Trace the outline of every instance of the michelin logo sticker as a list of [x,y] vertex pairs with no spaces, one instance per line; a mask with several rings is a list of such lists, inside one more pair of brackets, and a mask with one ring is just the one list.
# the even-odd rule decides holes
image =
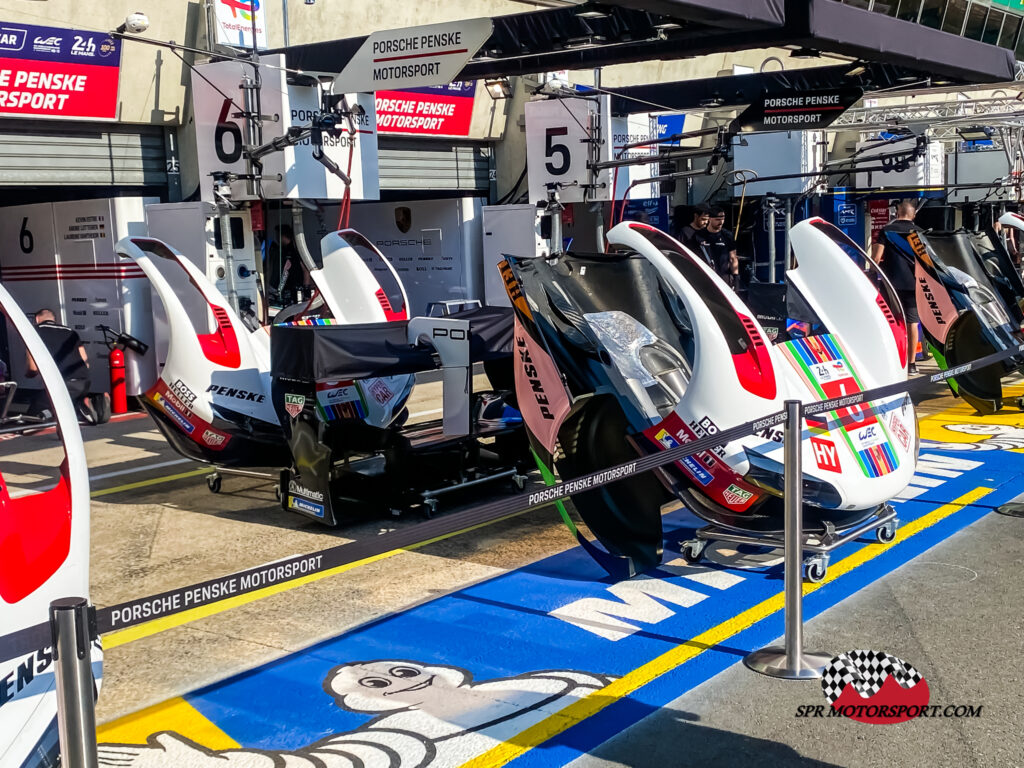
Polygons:
[[175,407],[171,404],[169,400],[158,393],[153,396],[154,398],[168,416],[172,418],[186,433],[190,434],[195,430],[195,426]]
[[313,515],[319,518],[324,518],[325,514],[324,505],[294,496],[289,494],[288,499],[288,508],[300,512]]

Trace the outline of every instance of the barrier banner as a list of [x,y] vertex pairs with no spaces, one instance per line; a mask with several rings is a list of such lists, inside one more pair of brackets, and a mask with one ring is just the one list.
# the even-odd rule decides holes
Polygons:
[[70,29],[0,22],[0,114],[49,118],[114,120],[117,114],[121,43],[109,34]]
[[378,132],[383,133],[443,136],[468,136],[472,118],[476,85],[475,81],[457,81],[449,84],[400,90],[376,91],[375,98]]

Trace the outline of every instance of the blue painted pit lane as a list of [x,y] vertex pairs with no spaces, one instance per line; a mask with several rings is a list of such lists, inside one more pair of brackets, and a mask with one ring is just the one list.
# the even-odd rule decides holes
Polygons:
[[[678,556],[678,547],[702,523],[682,509],[664,516],[667,547],[662,569],[617,585],[578,547],[371,623],[257,669],[185,696],[185,701],[244,751],[290,752],[301,766],[333,754],[326,765],[348,765],[345,750],[365,760],[367,750],[388,765],[561,765],[571,761],[782,634],[782,571],[777,552],[711,544],[708,562],[690,567]],[[830,577],[804,597],[805,619],[815,616],[1018,495],[1024,483],[1024,457],[1012,452],[929,451],[926,443],[912,486],[896,504],[904,537],[885,547],[866,537],[846,545],[832,554]],[[690,641],[703,635],[719,638],[708,647]],[[389,701],[370,684],[402,695]],[[762,610],[751,626],[736,618]],[[418,703],[417,715],[405,709],[410,696]],[[331,680],[345,679],[342,688],[332,688]],[[618,677],[604,693],[596,691]],[[970,499],[962,507],[949,502]],[[778,607],[763,609],[774,598]]]

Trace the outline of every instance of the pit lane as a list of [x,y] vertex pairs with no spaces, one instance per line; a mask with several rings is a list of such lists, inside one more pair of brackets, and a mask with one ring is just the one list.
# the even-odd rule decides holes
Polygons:
[[[127,741],[125,727],[135,740],[165,728],[187,734],[211,749],[245,742],[239,739],[199,738],[205,729],[226,732],[188,702],[196,689],[217,690],[219,680],[229,689],[233,676],[290,657],[319,642],[354,635],[388,617],[396,619],[441,598],[546,563],[575,544],[550,507],[407,551],[389,553],[345,569],[345,575],[327,574],[251,600],[229,600],[160,626],[146,625],[105,636],[105,683],[98,710],[102,739]],[[418,516],[362,518],[333,531],[280,509],[269,484],[249,478],[225,477],[222,494],[210,494],[202,477],[209,471],[174,455],[147,419],[130,416],[84,432],[93,482],[92,598],[100,607],[296,554],[418,523]],[[958,424],[1002,424],[999,438],[1013,440],[1014,429],[1024,433],[1024,418],[1012,409],[982,421],[938,386],[924,396],[919,407],[924,439],[961,443],[993,458],[1007,451],[976,448],[997,435],[948,428]],[[53,434],[41,433],[6,442],[0,448],[12,462],[29,464],[58,450]],[[934,510],[951,506],[940,475],[916,475],[910,497]],[[409,410],[421,419],[433,417],[439,384],[418,386]],[[27,472],[11,475],[11,485],[30,488],[45,484],[45,479]],[[408,638],[396,640],[394,658],[409,657]],[[1000,466],[989,480],[1008,480],[1016,474]],[[960,494],[954,512],[978,499]],[[586,568],[577,577],[588,579]]]

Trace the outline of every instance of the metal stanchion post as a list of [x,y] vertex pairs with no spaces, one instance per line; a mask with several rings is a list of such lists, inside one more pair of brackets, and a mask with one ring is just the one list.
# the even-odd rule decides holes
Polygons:
[[53,635],[53,652],[55,664],[58,701],[58,723],[62,766],[69,768],[98,768],[95,714],[94,683],[92,672],[90,616],[88,602],[85,598],[73,597],[54,600],[50,605],[50,622]]
[[830,663],[832,655],[803,651],[802,620],[802,556],[803,552],[802,509],[802,479],[801,456],[803,420],[801,401],[787,400],[785,405],[787,418],[784,436],[784,503],[785,507],[784,530],[784,561],[785,627],[784,646],[767,647],[751,653],[744,658],[744,663],[751,669],[766,675],[788,679],[820,679],[824,667]]

